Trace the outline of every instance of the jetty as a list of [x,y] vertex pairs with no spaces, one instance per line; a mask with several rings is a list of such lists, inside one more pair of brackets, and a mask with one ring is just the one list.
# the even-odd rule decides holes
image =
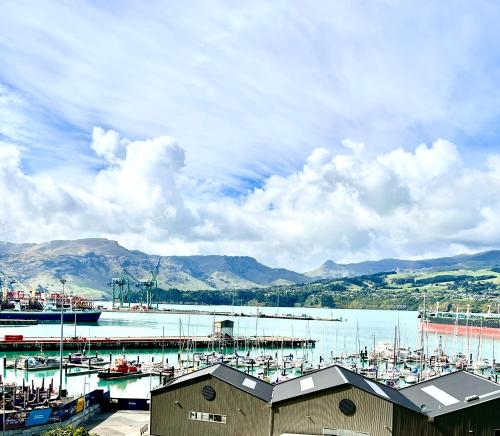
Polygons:
[[[202,336],[195,337],[163,336],[144,336],[142,337],[68,337],[63,339],[63,346],[65,350],[79,350],[86,346],[95,350],[100,349],[178,349],[182,347],[206,348],[235,347],[249,347],[253,346],[274,348],[283,347],[287,348],[308,347],[315,347],[316,339],[299,338],[272,336],[230,337]],[[21,336],[15,341],[9,338],[0,339],[0,351],[38,351],[42,348],[44,350],[58,350],[60,345],[60,337],[25,337]]]
[[116,307],[111,309],[99,309],[104,312],[133,313],[176,314],[177,315],[206,315],[213,316],[236,317],[251,317],[277,319],[294,320],[319,321],[324,321],[341,322],[345,320],[341,317],[339,318],[329,317],[324,317],[312,316],[305,314],[276,314],[266,313],[257,310],[257,312],[253,313],[230,311],[215,311],[191,309],[157,309],[138,306],[139,307],[124,307],[120,308]]
[[[0,318],[0,326],[25,326],[36,325],[38,324],[38,320],[34,319],[12,319]],[[0,314],[1,316],[1,311]]]

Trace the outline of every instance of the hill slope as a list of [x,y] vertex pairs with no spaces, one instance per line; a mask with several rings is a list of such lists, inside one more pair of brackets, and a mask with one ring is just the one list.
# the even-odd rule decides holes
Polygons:
[[413,260],[389,259],[384,259],[376,261],[365,261],[357,263],[341,264],[328,260],[323,265],[316,269],[304,274],[314,279],[323,279],[374,274],[389,271],[411,272],[422,271],[449,271],[466,269],[471,270],[487,269],[500,266],[500,250],[493,250],[485,252],[469,255],[460,255],[449,257],[431,259]]
[[[114,241],[103,239],[84,239],[69,241],[54,241],[38,244],[16,244],[0,242],[0,270],[14,277],[30,288],[40,286],[56,290],[59,286],[59,280],[62,276],[67,279],[69,288],[81,291],[96,291],[100,293],[109,293],[110,289],[106,285],[110,278],[119,274],[124,267],[140,280],[146,279],[150,271],[155,268],[160,257],[124,248]],[[164,288],[175,287],[181,289],[235,289],[285,284],[301,283],[309,280],[307,276],[284,269],[276,269],[265,266],[253,258],[240,256],[215,256],[171,256],[161,257],[158,279],[158,286]]]

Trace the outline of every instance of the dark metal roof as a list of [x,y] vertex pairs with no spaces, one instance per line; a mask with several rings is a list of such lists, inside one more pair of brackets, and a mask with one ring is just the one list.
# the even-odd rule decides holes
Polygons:
[[275,403],[298,397],[327,389],[344,385],[349,383],[348,382],[336,366],[333,366],[320,370],[276,384],[274,387],[272,399],[272,403]]
[[[400,393],[417,405],[429,416],[433,417],[446,414],[482,403],[500,398],[500,385],[494,382],[469,372],[463,371],[459,371],[435,378],[401,389]],[[469,397],[469,401],[465,400]]]
[[404,396],[396,389],[387,386],[365,377],[340,366],[335,365],[277,384],[274,388],[273,392],[272,403],[275,403],[321,391],[346,385],[355,386],[355,387],[371,394],[419,413],[422,413],[418,407]]
[[445,414],[482,403],[500,398],[500,385],[469,372],[461,371],[452,373],[423,382],[398,390],[372,380],[342,367],[335,365],[274,385],[223,364],[216,364],[182,376],[167,384],[152,391],[153,395],[166,391],[172,390],[194,380],[213,377],[225,382],[266,402],[273,404],[318,392],[342,386],[353,386],[392,403],[421,414],[433,417]]
[[174,389],[183,384],[206,377],[214,377],[267,402],[271,401],[273,389],[273,385],[253,376],[223,364],[217,364],[201,369],[174,379],[171,383],[151,391],[153,395]]

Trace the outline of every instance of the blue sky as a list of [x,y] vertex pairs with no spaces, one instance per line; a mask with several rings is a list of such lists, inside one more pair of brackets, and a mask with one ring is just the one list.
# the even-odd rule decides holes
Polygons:
[[[329,258],[351,260],[389,256],[413,257],[454,253],[495,246],[500,237],[489,223],[496,210],[496,199],[476,201],[468,218],[452,214],[462,206],[458,203],[449,204],[451,218],[438,230],[416,237],[409,224],[393,221],[402,214],[418,228],[424,206],[418,190],[448,187],[446,198],[457,199],[455,188],[471,193],[481,177],[491,177],[485,184],[493,187],[499,136],[500,5],[496,2],[398,2],[392,1],[278,2],[148,2],[147,8],[142,2],[0,1],[0,141],[11,161],[5,158],[4,178],[19,176],[18,193],[6,182],[4,203],[25,195],[25,205],[44,217],[36,235],[20,222],[27,214],[21,206],[0,221],[0,239],[40,240],[58,237],[107,236],[133,247],[169,254],[209,253],[250,254],[271,264],[306,269]],[[432,181],[441,185],[415,187],[393,168],[380,164],[399,149],[418,159],[416,149],[424,142],[431,151],[439,139],[450,142],[459,159]],[[378,203],[364,196],[355,176],[340,177],[339,155],[355,159],[366,189],[379,183],[371,179],[374,165],[384,166],[383,180],[395,179],[409,199],[377,193]],[[126,183],[114,193],[106,183],[119,186],[117,179],[135,171],[126,156],[141,146],[140,158],[157,146],[149,161],[140,163],[136,172],[141,181],[130,206],[115,199],[131,192]],[[285,198],[301,181],[324,193],[317,196],[317,204],[307,204],[313,217],[301,215],[308,198],[299,197],[284,205],[259,203],[263,197],[274,197],[278,184],[277,200]],[[319,182],[307,179],[308,159],[318,150],[328,151],[330,158],[316,167]],[[93,135],[95,126],[117,133],[103,145]],[[344,188],[350,201],[328,204]],[[351,147],[344,142],[363,143],[362,156]],[[79,213],[80,217],[69,220],[64,212]],[[324,213],[326,222],[319,224],[313,220]],[[446,212],[435,201],[436,213]],[[485,238],[485,226],[494,237]],[[149,215],[153,209],[161,219]]]

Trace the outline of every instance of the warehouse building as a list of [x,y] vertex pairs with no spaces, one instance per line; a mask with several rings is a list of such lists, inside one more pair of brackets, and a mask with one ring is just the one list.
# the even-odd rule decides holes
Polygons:
[[[430,424],[428,434],[432,436],[439,436],[443,435],[458,436],[466,435],[475,436],[500,436],[500,385],[470,372],[458,371],[411,386],[401,389],[400,392],[413,403],[419,406],[428,417]],[[413,428],[409,420],[399,420],[397,430],[399,435]]]
[[275,385],[272,398],[273,420],[273,435],[291,434],[355,436],[378,435],[388,436],[392,434],[395,413],[416,415],[421,419],[426,419],[420,409],[397,390],[376,382],[339,366],[333,366]]
[[273,385],[225,365],[217,364],[177,378],[172,383],[151,391],[151,416],[150,431],[151,435],[194,436],[200,435],[215,436],[223,435],[232,436],[268,435],[271,412],[270,404],[272,397]]
[[466,372],[458,372],[399,390],[381,384],[339,366],[332,366],[279,384],[273,385],[222,364],[218,364],[181,377],[166,386],[153,390],[151,400],[151,435],[173,435],[282,436],[286,435],[389,436],[427,435],[432,436],[465,435],[500,436],[500,385]]

